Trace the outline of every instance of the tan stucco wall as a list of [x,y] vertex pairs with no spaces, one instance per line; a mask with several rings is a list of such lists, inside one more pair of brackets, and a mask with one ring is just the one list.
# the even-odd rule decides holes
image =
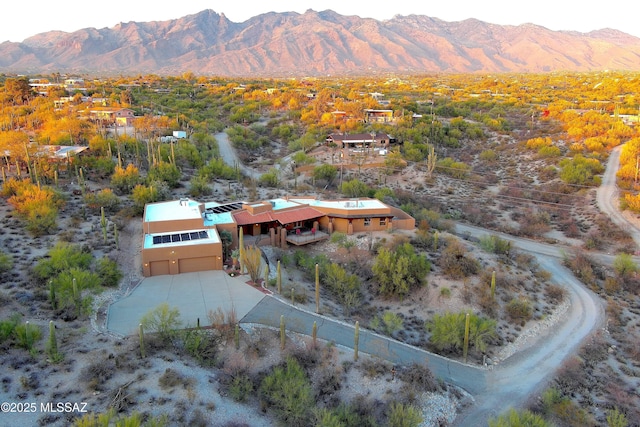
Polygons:
[[[169,266],[169,274],[175,274],[188,272],[212,270],[220,270],[223,268],[222,251],[222,246],[220,242],[215,243],[173,246],[166,246],[155,248],[148,248],[142,250],[143,275],[148,278],[151,274],[151,263],[158,262],[168,262]],[[183,259],[183,269],[188,271],[181,271],[180,266]],[[185,264],[184,260],[192,260]]]

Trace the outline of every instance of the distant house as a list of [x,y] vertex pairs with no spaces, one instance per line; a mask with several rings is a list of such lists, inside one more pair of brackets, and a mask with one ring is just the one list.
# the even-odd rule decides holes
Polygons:
[[252,203],[236,202],[221,204],[213,202],[201,203],[185,198],[178,200],[146,204],[143,218],[142,268],[144,276],[151,276],[222,269],[224,262],[223,242],[220,236],[224,232],[232,236],[231,247],[237,247],[241,228],[244,236],[256,236],[261,242],[284,248],[290,244],[299,246],[327,239],[335,230],[349,234],[360,232],[415,228],[415,219],[399,209],[387,205],[376,199],[365,198],[336,200],[320,200],[313,198],[291,198],[287,197]]
[[90,116],[95,119],[101,119],[105,121],[109,122],[118,126],[132,126],[135,116],[134,111],[130,109],[124,108],[116,108],[116,109],[104,107],[97,107],[90,110]]
[[390,123],[394,121],[393,116],[393,110],[381,110],[366,109],[364,112],[364,119],[365,123]]
[[326,139],[326,144],[335,144],[339,148],[357,149],[360,148],[388,148],[391,143],[395,142],[395,139],[385,133],[377,133],[347,134],[337,133],[335,134],[330,134]]

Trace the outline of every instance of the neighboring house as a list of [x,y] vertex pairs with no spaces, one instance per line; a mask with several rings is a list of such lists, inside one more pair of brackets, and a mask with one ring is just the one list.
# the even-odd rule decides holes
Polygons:
[[387,205],[376,199],[319,200],[314,198],[282,198],[252,203],[239,202],[222,204],[212,202],[200,203],[187,198],[173,201],[146,204],[143,218],[143,231],[142,266],[144,276],[150,276],[223,269],[223,244],[219,234],[224,230],[228,231],[232,237],[231,247],[237,247],[240,228],[245,236],[261,236],[261,242],[267,242],[273,246],[285,248],[289,245],[303,245],[326,239],[336,230],[348,234],[363,232],[415,228],[415,219],[399,209]]
[[364,112],[364,123],[390,123],[394,121],[393,114],[393,110],[381,110],[366,109]]
[[90,110],[90,114],[91,118],[105,120],[117,125],[118,126],[131,126],[135,118],[134,111],[130,109],[126,108],[116,108],[116,109],[104,107],[98,107]]
[[362,148],[388,148],[389,144],[396,141],[389,135],[384,133],[379,133],[345,134],[338,133],[329,135],[326,139],[326,144],[335,144],[339,148],[357,149]]

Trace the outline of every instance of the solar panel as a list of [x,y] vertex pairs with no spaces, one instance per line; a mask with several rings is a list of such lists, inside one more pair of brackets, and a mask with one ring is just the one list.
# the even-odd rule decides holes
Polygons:
[[207,231],[201,230],[203,231],[188,232],[172,234],[160,235],[153,236],[153,245],[159,244],[172,243],[203,239],[208,239],[209,237]]

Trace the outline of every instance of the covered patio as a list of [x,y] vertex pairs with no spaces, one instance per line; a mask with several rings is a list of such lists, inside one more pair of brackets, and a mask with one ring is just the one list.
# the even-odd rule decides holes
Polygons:
[[286,237],[286,242],[298,246],[304,245],[328,239],[330,235],[327,233],[317,230],[315,231],[309,230],[305,231],[301,231],[300,233],[294,232],[289,232]]

